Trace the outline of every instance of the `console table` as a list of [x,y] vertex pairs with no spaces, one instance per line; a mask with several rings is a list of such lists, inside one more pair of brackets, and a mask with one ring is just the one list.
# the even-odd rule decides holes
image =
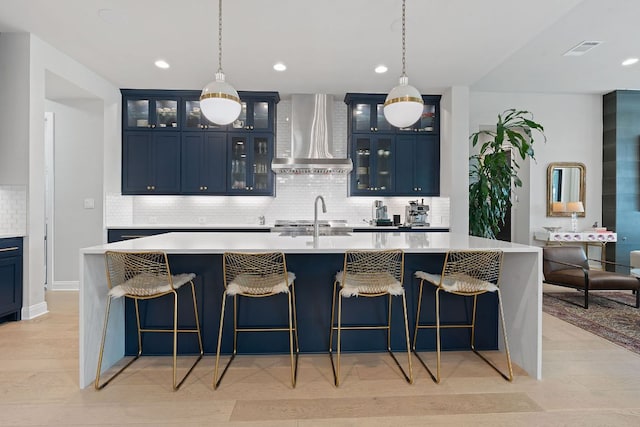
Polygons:
[[548,245],[560,245],[564,244],[575,243],[584,245],[587,258],[589,255],[589,246],[597,246],[601,248],[601,260],[606,260],[606,243],[615,243],[617,240],[617,233],[611,232],[596,232],[594,231],[580,232],[560,231],[554,232],[541,231],[534,233],[534,240],[543,241]]

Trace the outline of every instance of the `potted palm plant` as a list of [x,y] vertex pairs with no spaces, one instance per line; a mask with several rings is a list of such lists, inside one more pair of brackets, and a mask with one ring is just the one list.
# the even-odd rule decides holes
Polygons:
[[546,136],[542,125],[534,121],[532,113],[523,110],[509,109],[498,115],[498,119],[495,130],[483,130],[473,133],[470,137],[473,148],[480,143],[479,153],[470,156],[469,185],[469,231],[470,235],[494,239],[504,222],[506,213],[511,206],[512,182],[515,187],[522,187],[522,180],[517,176],[520,167],[519,160],[530,158],[535,160],[533,146],[534,142],[534,131],[544,138],[546,143]]

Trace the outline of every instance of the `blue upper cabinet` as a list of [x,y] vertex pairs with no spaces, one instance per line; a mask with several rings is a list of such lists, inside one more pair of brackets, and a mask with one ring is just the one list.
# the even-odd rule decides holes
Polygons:
[[197,195],[224,194],[226,190],[226,177],[227,147],[226,134],[218,132],[182,132],[181,179],[181,193]]
[[396,142],[396,175],[395,195],[402,196],[438,196],[440,188],[440,154],[439,139],[437,135],[417,134],[398,135]]
[[128,131],[124,133],[123,139],[122,164],[122,194],[148,194],[163,195],[180,193],[180,150],[181,144],[179,132]]
[[439,132],[440,110],[439,112],[440,95],[422,95],[424,104],[423,112],[419,120],[414,124],[406,128],[396,128],[387,122],[383,112],[384,102],[386,98],[386,94],[371,94],[347,93],[345,97],[344,101],[349,107],[349,131],[351,134],[358,133],[393,133],[420,132],[438,134]]
[[376,135],[354,134],[352,137],[352,149],[351,153],[354,164],[354,168],[352,174],[350,193],[352,195],[372,196],[393,195],[395,192],[395,168],[396,163],[395,159],[394,138],[392,135]]
[[274,195],[273,174],[271,170],[271,161],[273,157],[273,138],[271,134],[247,133],[229,134],[230,144],[227,190],[228,194],[243,195]]
[[277,92],[241,92],[239,94],[242,104],[240,115],[235,121],[228,126],[229,131],[238,132],[273,132],[275,128],[276,106],[280,99]]
[[422,115],[415,124],[406,128],[397,128],[389,124],[384,117],[383,108],[386,94],[371,94],[347,93],[344,100],[348,107],[348,118],[350,150],[354,164],[354,168],[350,175],[349,196],[439,196],[440,148],[439,124],[440,118],[440,95],[423,95],[424,106]]
[[201,111],[199,98],[200,96],[200,92],[195,92],[192,94],[186,95],[182,97],[182,109],[183,113],[182,120],[182,130],[187,131],[200,131],[204,130],[209,131],[226,131],[228,126],[215,124],[207,119]]
[[350,115],[350,120],[349,124],[351,133],[394,133],[396,129],[392,125],[387,122],[383,112],[384,103],[386,95],[372,95],[347,93],[344,101],[349,105]]
[[276,106],[279,96],[277,92],[239,92],[243,105],[241,116],[233,124],[222,126],[212,123],[202,114],[199,101],[200,91],[144,90],[123,89],[122,170],[122,194],[249,195],[274,195],[274,178],[270,166],[274,151]]
[[141,91],[126,89],[121,90],[123,97],[123,104],[122,108],[123,116],[122,122],[124,130],[150,130],[175,131],[180,129],[181,102],[180,95],[174,91]]

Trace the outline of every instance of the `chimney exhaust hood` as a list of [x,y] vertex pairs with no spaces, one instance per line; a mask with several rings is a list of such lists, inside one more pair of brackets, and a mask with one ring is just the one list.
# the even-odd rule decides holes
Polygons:
[[348,174],[353,168],[351,159],[345,158],[334,158],[331,152],[332,142],[333,96],[325,94],[294,94],[291,98],[291,140],[290,157],[276,157],[272,162],[272,169],[275,173],[288,174]]

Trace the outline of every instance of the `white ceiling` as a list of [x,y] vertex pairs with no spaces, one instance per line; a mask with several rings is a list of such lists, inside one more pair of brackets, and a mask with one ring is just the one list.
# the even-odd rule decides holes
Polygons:
[[[468,86],[473,90],[520,92],[551,92],[603,94],[616,89],[640,89],[640,64],[623,68],[620,61],[631,56],[640,57],[639,0],[407,0],[407,73],[411,83],[423,93],[441,93],[449,86]],[[346,92],[370,92],[385,93],[396,84],[401,70],[401,0],[225,0],[223,7],[223,67],[229,82],[239,90],[274,90],[282,94],[322,92],[342,95]],[[218,0],[0,0],[0,32],[24,31],[32,33],[122,88],[200,89],[212,79],[217,66],[217,36]],[[585,39],[605,42],[582,57],[566,57],[562,54]],[[152,64],[160,57],[172,64],[170,70],[160,70]],[[390,71],[380,76],[372,71],[377,64],[386,64]],[[287,71],[278,73],[271,68],[279,60],[288,66]],[[113,11],[107,20],[98,16],[101,9]]]

